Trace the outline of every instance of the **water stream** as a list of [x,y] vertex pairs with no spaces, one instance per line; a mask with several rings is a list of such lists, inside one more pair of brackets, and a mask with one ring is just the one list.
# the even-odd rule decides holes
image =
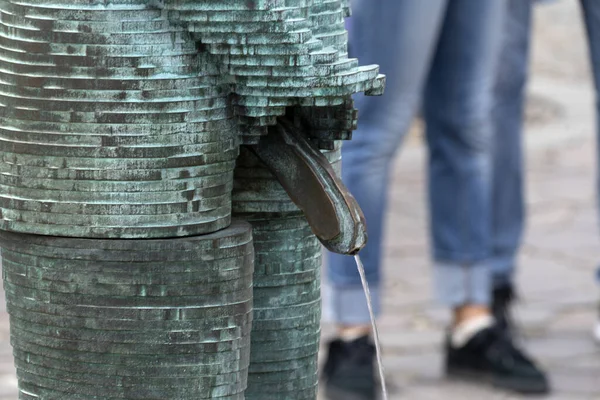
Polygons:
[[366,298],[372,326],[374,339],[376,350],[376,355],[380,380],[382,388],[382,400],[388,400],[387,387],[385,381],[384,366],[383,368],[381,349],[380,340],[372,305],[372,301],[367,280],[365,274],[364,267],[358,254],[354,256],[360,276],[365,295]]

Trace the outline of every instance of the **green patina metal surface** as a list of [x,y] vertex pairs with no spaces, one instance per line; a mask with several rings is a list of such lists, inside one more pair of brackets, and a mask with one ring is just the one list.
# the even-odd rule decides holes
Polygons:
[[135,0],[1,0],[0,5],[0,193],[1,228],[8,230],[46,235],[125,238],[172,237],[212,232],[226,227],[230,221],[232,171],[241,137],[243,143],[255,143],[277,117],[291,112],[312,124],[311,134],[323,147],[329,147],[334,139],[347,139],[357,118],[348,96],[359,91],[381,92],[384,84],[376,66],[359,67],[356,60],[347,58],[343,17],[347,11],[342,1],[308,0],[231,1]]
[[[321,301],[321,246],[301,212],[290,200],[285,191],[272,174],[250,151],[243,149],[237,163],[233,201],[234,216],[248,220],[252,224],[256,257],[254,277],[254,325],[251,335],[251,353],[246,400],[316,400],[318,384],[318,354],[320,339]],[[324,151],[325,155],[339,174],[341,166],[341,146],[336,142],[334,151]]]
[[213,234],[166,240],[107,240],[62,238],[1,232],[3,275],[11,326],[11,334],[21,398],[58,399],[102,398],[147,399],[241,399],[245,389],[249,362],[252,309],[252,279],[254,258],[251,228],[246,222],[236,222],[228,228]]
[[293,214],[279,218],[251,219],[255,239],[256,267],[254,278],[254,326],[251,336],[251,358],[246,395],[247,400],[265,400],[288,399],[316,400],[318,380],[317,360],[320,338],[321,303],[320,286],[321,246],[302,215]]

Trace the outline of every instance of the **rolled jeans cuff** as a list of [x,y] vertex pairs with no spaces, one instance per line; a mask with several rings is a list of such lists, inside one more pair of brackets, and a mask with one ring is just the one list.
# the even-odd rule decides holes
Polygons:
[[[348,326],[365,325],[370,324],[370,316],[366,299],[362,286],[332,286],[328,285],[323,295],[324,307],[324,319],[334,324]],[[370,291],[374,313],[377,318],[381,311],[381,293],[378,285],[370,285]]]
[[488,265],[483,263],[465,264],[457,264],[440,262],[436,262],[434,266],[434,281],[436,296],[441,303],[445,305],[453,308],[468,304],[474,304],[487,306],[491,305],[492,278],[491,270]]

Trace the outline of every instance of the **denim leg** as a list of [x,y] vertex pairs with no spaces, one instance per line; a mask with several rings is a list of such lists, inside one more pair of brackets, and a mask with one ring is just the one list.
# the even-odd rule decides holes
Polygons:
[[[588,38],[589,48],[596,93],[597,147],[597,153],[600,160],[600,129],[598,125],[600,118],[600,3],[596,0],[580,0],[581,2]],[[597,183],[596,185],[597,193],[600,192],[600,174],[597,170]],[[596,275],[599,285],[600,283],[600,268]],[[597,207],[600,211],[600,201],[597,200]],[[600,196],[597,195],[597,199],[600,199]]]
[[528,0],[508,0],[508,8],[504,24],[502,48],[500,52],[499,66],[495,82],[492,114],[494,129],[492,144],[493,160],[492,211],[492,253],[490,261],[492,268],[494,285],[498,287],[512,284],[517,254],[521,243],[525,217],[523,178],[524,167],[522,141],[523,114],[525,99],[525,87],[527,82],[531,28],[532,2]]
[[491,118],[492,95],[506,4],[502,1],[451,0],[448,6],[447,13],[425,92],[424,110],[427,126],[427,138],[429,145],[429,192],[432,236],[438,296],[442,302],[450,306],[457,306],[468,303],[488,305],[490,301],[491,285],[491,269],[488,263],[491,251],[491,201],[492,169],[491,149],[492,129]]
[[[344,144],[342,155],[343,159],[342,179],[363,209],[368,227],[368,244],[360,255],[363,261],[373,297],[376,313],[380,311],[380,271],[384,224],[383,219],[386,208],[390,163],[403,138],[420,103],[422,90],[439,32],[439,27],[446,5],[446,0],[359,0],[354,3],[350,35],[350,56],[359,58],[363,64],[377,63],[388,76],[385,95],[381,97],[371,97],[357,96],[357,107],[359,111],[359,126],[351,141]],[[329,292],[324,312],[338,324],[351,325],[368,323],[369,317],[359,276],[352,257],[329,254],[328,273]]]

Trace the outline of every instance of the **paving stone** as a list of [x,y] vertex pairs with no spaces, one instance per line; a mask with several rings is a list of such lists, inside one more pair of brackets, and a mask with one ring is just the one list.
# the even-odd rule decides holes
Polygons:
[[441,344],[443,337],[438,330],[413,330],[409,331],[404,331],[400,336],[397,331],[380,331],[380,337],[383,343],[385,343],[384,351],[391,354],[398,354],[413,353],[416,351],[420,351],[432,349],[437,349],[441,348]]
[[[537,338],[527,341],[527,347],[532,354],[542,357],[549,362],[562,364],[566,358],[582,357],[591,354],[595,354],[600,358],[600,351],[593,341],[589,333],[589,329],[586,325],[582,330],[576,334],[565,334],[558,336],[549,336],[542,338]],[[598,382],[598,388],[600,391],[600,382]]]
[[424,314],[430,321],[438,326],[442,327],[446,327],[450,325],[451,321],[451,316],[449,311],[441,306],[437,305],[433,305],[429,304],[424,309]]
[[559,370],[552,370],[552,379],[554,390],[560,393],[567,393],[575,395],[600,396],[600,385],[597,378],[600,376],[600,368],[571,369],[567,368],[564,368]]
[[[583,309],[578,309],[566,310],[557,314],[553,320],[549,321],[548,328],[548,335],[577,332],[581,332],[581,327],[590,326],[592,322],[597,318],[597,314],[596,310],[588,308]],[[600,357],[598,360],[600,364]]]
[[0,375],[0,398],[4,396],[9,397],[13,400],[17,398],[17,383],[16,376],[11,372],[10,374],[6,374]]
[[[441,346],[428,351],[422,351],[411,352],[404,354],[400,357],[389,357],[385,362],[386,371],[390,372],[393,371],[394,381],[403,381],[409,384],[414,384],[426,382],[439,381],[443,379],[443,355],[439,350]],[[400,377],[396,378],[397,374]]]
[[[572,365],[574,369],[579,369],[583,370],[586,369],[593,372],[596,371],[600,371],[600,358],[597,353],[593,353],[585,356],[579,356],[573,359],[569,360],[570,365]],[[600,372],[598,372],[598,376],[600,376]]]
[[535,334],[546,331],[548,327],[558,315],[560,310],[559,309],[542,304],[522,304],[517,307],[515,311],[515,315],[519,322],[519,328],[524,329],[526,333]]

